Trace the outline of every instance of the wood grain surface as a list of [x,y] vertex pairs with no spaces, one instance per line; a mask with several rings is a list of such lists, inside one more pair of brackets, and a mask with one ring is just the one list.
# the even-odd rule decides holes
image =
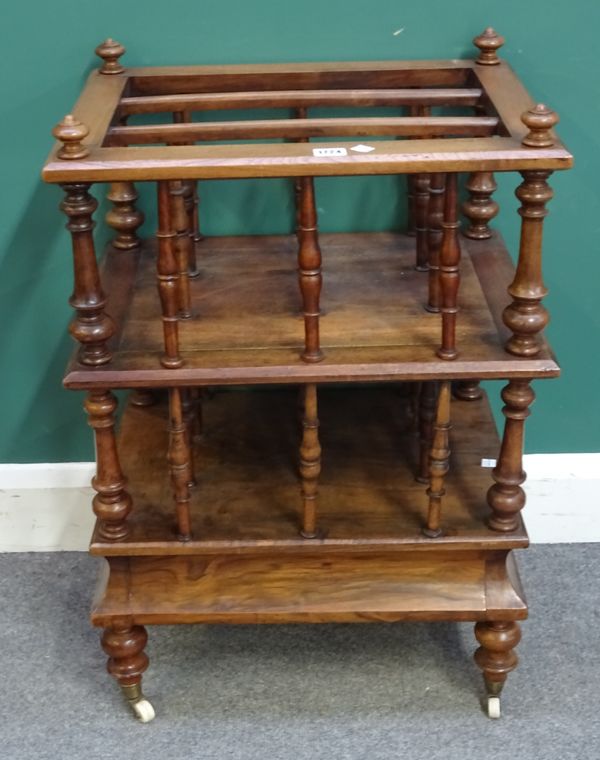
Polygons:
[[[327,382],[357,378],[365,380],[388,379],[554,377],[560,370],[545,342],[535,358],[510,356],[503,347],[507,334],[500,312],[511,301],[506,290],[514,274],[510,258],[498,234],[486,241],[461,239],[462,254],[456,337],[459,358],[449,363],[435,355],[441,339],[440,315],[425,311],[428,297],[428,274],[414,271],[414,238],[395,233],[321,234],[323,281],[321,298],[320,341],[324,359],[316,365],[303,363],[304,331],[296,268],[297,243],[293,236],[207,238],[201,243],[200,276],[191,281],[192,319],[179,322],[180,351],[184,364],[179,370],[164,369],[159,362],[163,353],[161,309],[156,290],[154,241],[147,242],[133,283],[133,264],[109,249],[102,282],[109,297],[107,311],[116,319],[119,338],[110,343],[113,360],[102,368],[89,369],[72,360],[63,383],[69,388],[119,387],[276,382]],[[125,308],[129,291],[133,290],[129,307]]]

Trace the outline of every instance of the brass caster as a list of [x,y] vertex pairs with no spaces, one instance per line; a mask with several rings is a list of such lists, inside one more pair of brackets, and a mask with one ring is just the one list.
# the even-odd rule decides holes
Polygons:
[[494,719],[499,719],[501,716],[500,696],[491,696],[491,695],[487,697],[487,714],[489,718]]
[[499,719],[501,716],[501,707],[500,696],[504,683],[485,679],[487,691],[486,703],[484,704],[487,714],[490,719]]
[[151,721],[155,718],[155,712],[153,706],[143,695],[140,684],[134,684],[132,685],[125,685],[121,686],[122,691],[135,716],[143,723],[147,723]]

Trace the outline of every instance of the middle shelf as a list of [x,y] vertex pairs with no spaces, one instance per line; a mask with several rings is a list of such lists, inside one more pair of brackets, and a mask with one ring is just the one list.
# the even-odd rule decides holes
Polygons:
[[426,312],[427,274],[414,269],[414,238],[398,233],[321,234],[320,238],[323,260],[320,331],[324,360],[309,365],[299,358],[305,340],[297,273],[297,243],[294,236],[206,238],[196,246],[200,275],[191,281],[193,318],[179,321],[180,348],[184,366],[175,370],[162,367],[163,340],[160,305],[156,284],[156,240],[145,241],[141,252],[116,251],[109,246],[103,270],[103,287],[108,296],[107,311],[117,323],[118,331],[109,344],[113,360],[100,367],[86,367],[73,358],[63,383],[70,388],[118,388],[275,383],[328,382],[358,380],[419,380],[447,378],[469,378],[554,377],[560,370],[546,343],[533,358],[515,357],[505,351],[504,343],[509,334],[502,322],[502,310],[511,302],[506,290],[514,275],[513,265],[499,234],[486,241],[461,239],[462,254],[457,333],[458,358],[448,362],[435,355],[440,339],[440,315]]

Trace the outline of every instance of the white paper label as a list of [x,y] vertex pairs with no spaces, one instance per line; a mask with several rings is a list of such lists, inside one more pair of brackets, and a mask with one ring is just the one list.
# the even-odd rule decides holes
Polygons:
[[372,146],[361,144],[354,146],[350,150],[360,153],[368,153],[376,149]]
[[319,157],[342,156],[347,156],[347,152],[346,148],[336,147],[330,148],[314,148],[312,152],[314,156]]
[[484,468],[492,468],[496,466],[497,462],[495,459],[485,459],[485,458],[481,460],[481,467]]

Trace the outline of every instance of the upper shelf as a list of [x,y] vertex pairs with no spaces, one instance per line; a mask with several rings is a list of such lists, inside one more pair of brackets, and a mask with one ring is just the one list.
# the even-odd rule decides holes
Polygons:
[[208,238],[197,245],[200,276],[191,281],[193,318],[179,321],[180,349],[184,364],[179,369],[166,369],[159,363],[164,350],[160,306],[156,284],[155,240],[146,242],[141,253],[108,250],[103,273],[103,287],[109,298],[107,311],[117,323],[118,331],[109,344],[113,360],[99,367],[83,367],[74,356],[63,383],[69,388],[203,385],[320,382],[356,380],[411,380],[476,377],[480,379],[557,376],[560,369],[545,342],[536,358],[514,357],[502,347],[508,335],[500,315],[510,300],[506,290],[513,278],[513,265],[498,233],[484,242],[463,238],[457,333],[458,358],[447,362],[436,355],[440,339],[440,315],[426,312],[427,274],[414,269],[414,239],[396,232],[320,235],[323,263],[322,315],[320,321],[322,361],[311,364],[301,361],[304,333],[297,273],[297,244],[294,236]]
[[[508,65],[495,54],[503,40],[490,30],[475,41],[482,52],[477,60],[354,62],[148,68],[124,68],[118,60],[125,48],[111,41],[97,49],[105,64],[91,74],[70,118],[54,131],[59,140],[42,171],[47,182],[272,177],[530,169],[560,170],[572,166],[572,158],[551,129],[558,119],[551,110],[533,112],[534,102]],[[307,109],[345,108],[348,113],[314,117]],[[374,116],[356,108],[393,108],[392,115]],[[269,108],[268,118],[255,113]],[[225,111],[234,113],[235,121],[230,121]],[[337,148],[334,155],[323,150]]]

